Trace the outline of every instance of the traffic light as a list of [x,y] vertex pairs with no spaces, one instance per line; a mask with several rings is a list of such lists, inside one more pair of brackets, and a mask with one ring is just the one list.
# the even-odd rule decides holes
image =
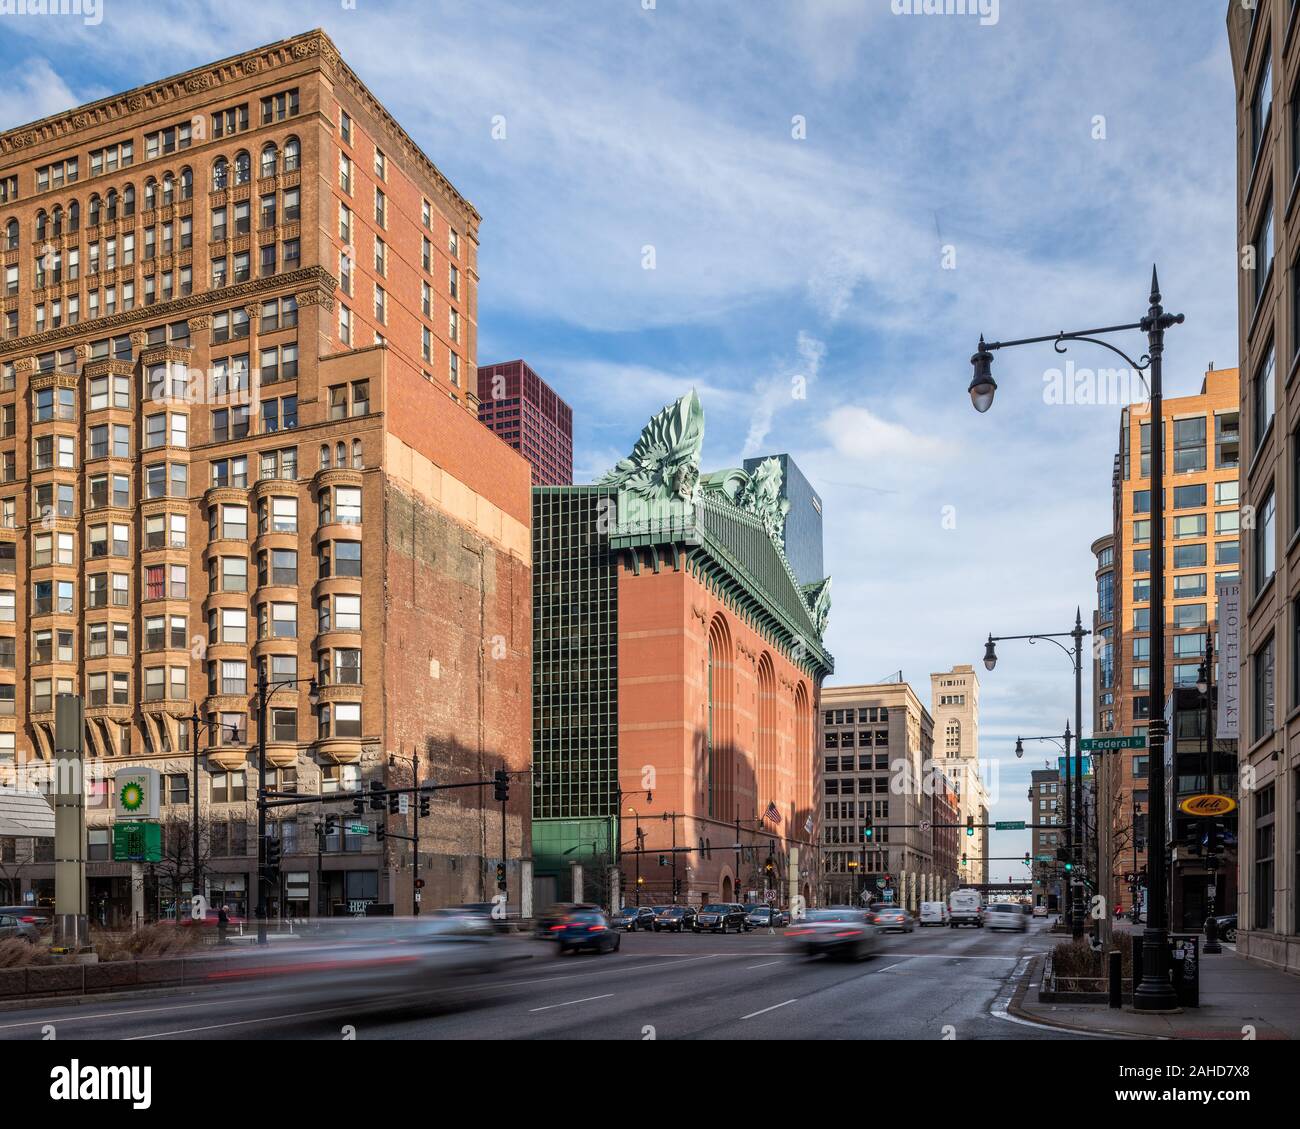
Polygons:
[[862,837],[864,841],[870,842],[874,841],[874,817],[871,812],[867,812],[864,817],[864,823],[862,831]]
[[398,815],[400,812],[400,797],[396,792],[388,794],[387,798],[388,802],[388,811],[390,815]]
[[377,841],[382,842],[385,840],[387,832],[385,826],[381,823],[375,827],[375,834]]
[[363,797],[358,797],[353,800],[353,810],[355,815],[364,815],[367,809],[367,802]]
[[507,802],[509,797],[509,774],[505,769],[499,769],[494,774],[494,799],[499,802]]
[[968,814],[966,818],[966,834],[973,837],[975,833],[974,824],[974,819],[972,814]]
[[506,890],[506,864],[500,861],[496,866],[496,880],[498,889],[503,891]]
[[382,784],[377,780],[370,781],[370,798],[369,796],[370,809],[374,811],[382,811],[384,807],[384,798],[382,794]]
[[769,858],[765,864],[764,869],[765,873],[769,875],[773,874],[775,871],[775,865],[773,860]]
[[660,854],[658,857],[658,865],[662,867],[668,865],[668,857],[664,854]]
[[426,794],[421,794],[419,798],[419,813],[421,817],[426,817],[430,815],[430,797]]
[[961,856],[961,861],[960,865],[963,867],[967,866],[967,855],[964,850]]
[[274,837],[268,836],[266,840],[266,866],[269,871],[274,872],[279,870],[282,856],[280,840]]
[[1032,865],[1031,857],[1030,852],[1027,851],[1024,856],[1023,862],[1027,867]]
[[327,837],[336,834],[339,829],[339,816],[336,814],[327,814],[324,821],[324,832]]

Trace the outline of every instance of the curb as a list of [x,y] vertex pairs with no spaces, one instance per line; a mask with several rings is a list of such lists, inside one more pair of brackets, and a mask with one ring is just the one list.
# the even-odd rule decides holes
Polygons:
[[1028,993],[1030,983],[1036,973],[1041,972],[1041,964],[1045,959],[1045,954],[1039,954],[1031,963],[1021,983],[1013,993],[1007,1005],[1008,1013],[1020,1019],[1065,1031],[1127,1039],[1142,1039],[1156,1041],[1168,1041],[1167,1036],[1065,1023],[1056,1018],[1050,1019],[1027,1009],[1020,1003]]

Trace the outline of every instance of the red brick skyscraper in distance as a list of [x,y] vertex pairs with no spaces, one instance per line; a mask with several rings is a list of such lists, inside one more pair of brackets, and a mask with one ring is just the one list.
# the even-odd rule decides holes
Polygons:
[[531,463],[533,485],[571,485],[573,473],[572,446],[572,408],[521,359],[478,368],[479,420]]

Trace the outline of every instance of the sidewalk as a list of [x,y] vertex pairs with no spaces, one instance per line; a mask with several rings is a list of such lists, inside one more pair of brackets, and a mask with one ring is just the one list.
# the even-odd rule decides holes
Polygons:
[[1201,956],[1200,983],[1200,1007],[1165,1016],[1134,1012],[1127,1001],[1122,1009],[1112,1009],[1104,1005],[1039,1003],[1038,994],[1045,958],[1037,957],[1026,980],[1016,992],[1007,1010],[1021,1018],[1081,1031],[1130,1037],[1243,1040],[1247,1026],[1254,1029],[1255,1040],[1300,1039],[1300,978],[1239,958],[1231,946],[1224,945],[1222,954]]

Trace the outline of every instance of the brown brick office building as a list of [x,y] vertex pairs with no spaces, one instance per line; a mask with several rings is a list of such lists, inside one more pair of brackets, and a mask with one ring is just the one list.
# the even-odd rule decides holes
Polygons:
[[[275,679],[319,677],[320,706],[310,706],[306,683],[276,691],[267,720],[275,788],[327,794],[410,773],[389,755],[421,753],[424,779],[455,783],[528,763],[530,662],[529,465],[476,422],[477,214],[354,75],[325,34],[313,31],[0,134],[0,767],[51,756],[54,695],[85,695],[87,756],[118,764],[152,763],[168,780],[163,820],[189,817],[191,712],[203,716],[200,794],[212,894],[246,911],[255,899],[255,684],[259,664]],[[304,914],[328,903],[378,901],[411,908],[410,849],[366,835],[326,841],[317,873],[317,807],[302,807],[279,823],[286,863],[275,909]],[[472,789],[435,800],[422,845],[426,905],[485,897],[501,847],[501,810]],[[91,812],[91,911],[108,920],[140,908],[127,863],[111,863],[107,814]],[[528,855],[521,787],[508,813],[511,861]],[[49,893],[53,866],[32,861],[21,887]],[[145,913],[161,891],[145,872]]]

